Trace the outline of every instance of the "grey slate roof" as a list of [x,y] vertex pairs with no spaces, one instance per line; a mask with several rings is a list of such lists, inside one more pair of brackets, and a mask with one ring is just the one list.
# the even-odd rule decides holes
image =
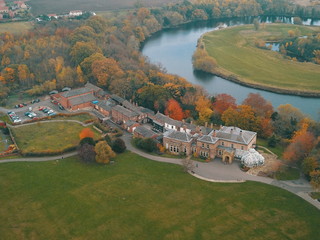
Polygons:
[[240,128],[234,127],[230,127],[224,126],[218,131],[216,131],[216,137],[223,139],[240,143],[244,144],[248,144],[254,137],[258,133],[254,132],[245,130],[241,130]]
[[136,106],[129,102],[129,101],[126,100],[122,102],[122,105],[126,108],[139,114],[139,115],[143,113],[141,112],[139,107]]
[[61,95],[67,98],[72,97],[76,97],[74,96],[81,95],[86,93],[90,94],[88,93],[92,92],[92,90],[88,88],[84,87],[82,88],[75,89],[61,93]]
[[135,128],[134,132],[135,132],[142,136],[146,138],[150,138],[158,134],[154,132],[153,131],[146,128],[142,126],[139,126]]
[[113,93],[110,97],[117,102],[121,104],[126,100],[114,94]]
[[173,130],[170,130],[168,131],[163,134],[164,136],[165,137],[181,141],[188,142],[192,141],[192,135],[189,134],[185,132],[181,132]]
[[203,142],[209,143],[213,143],[213,144],[217,142],[219,139],[210,135],[205,135],[201,137],[198,139],[198,141]]
[[114,110],[121,113],[126,116],[128,117],[132,117],[139,116],[139,114],[123,107],[119,105],[115,105],[117,106],[113,106],[112,109],[113,110]]
[[149,114],[154,115],[154,111],[150,110],[151,109],[145,108],[140,106],[139,108],[142,113],[146,113]]
[[154,121],[155,119],[156,121],[161,123],[165,123],[176,126],[177,127],[181,127],[183,122],[172,119],[169,117],[165,115],[158,112],[154,117]]
[[100,87],[96,87],[98,86],[92,84],[89,82],[88,81],[85,85],[85,87],[94,91],[95,92],[103,91]]
[[91,93],[89,94],[83,95],[76,97],[70,99],[69,101],[72,106],[74,106],[85,103],[90,102],[96,100],[96,97]]
[[125,125],[129,127],[137,123],[137,122],[130,120],[129,120],[125,122]]
[[103,109],[107,111],[111,111],[112,107],[116,105],[107,100],[101,100],[103,101],[99,101],[99,103],[97,105]]

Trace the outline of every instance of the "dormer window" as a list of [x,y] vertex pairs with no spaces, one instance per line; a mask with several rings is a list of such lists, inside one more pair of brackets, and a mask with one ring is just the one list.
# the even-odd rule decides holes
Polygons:
[[224,142],[222,142],[221,145],[224,146]]

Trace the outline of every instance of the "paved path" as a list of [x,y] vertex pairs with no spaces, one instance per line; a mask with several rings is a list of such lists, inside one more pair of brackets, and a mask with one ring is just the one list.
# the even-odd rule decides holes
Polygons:
[[34,157],[10,159],[6,159],[0,160],[0,163],[19,162],[39,162],[50,161],[62,159],[69,157],[74,156],[78,154],[75,150],[74,152],[71,152],[59,155],[43,157]]

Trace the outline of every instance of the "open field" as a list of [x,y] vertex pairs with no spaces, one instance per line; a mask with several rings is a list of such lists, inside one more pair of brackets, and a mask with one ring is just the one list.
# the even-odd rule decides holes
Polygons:
[[32,28],[33,28],[33,23],[31,22],[11,22],[9,23],[0,23],[0,33],[7,32],[9,32],[13,34],[17,34],[21,33],[26,32]]
[[[79,139],[79,134],[84,127],[78,123],[72,122],[47,122],[43,123],[39,122],[31,125],[27,125],[15,128],[12,128],[12,131],[18,146],[23,153],[32,152],[41,153],[61,151],[65,149],[68,149],[78,145],[80,140]],[[95,139],[99,139],[99,134],[92,127],[92,129],[95,134]]]
[[93,120],[97,119],[96,117],[90,114],[85,114],[85,113],[83,114],[75,115],[63,116],[59,116],[59,115],[54,117],[53,119],[56,120],[76,120],[82,122],[86,122],[88,120]]
[[114,165],[86,165],[73,158],[57,162],[27,163],[10,163],[2,164],[0,170],[1,207],[0,212],[0,239],[106,239],[118,240],[127,239],[182,239],[186,240],[233,239],[318,239],[320,232],[319,225],[320,211],[295,195],[275,187],[253,182],[234,184],[211,183],[199,180],[183,172],[179,166],[151,161],[130,153],[125,153],[118,156]]
[[211,32],[203,36],[203,40],[206,49],[210,56],[215,58],[219,66],[216,70],[226,76],[235,75],[243,82],[257,85],[285,90],[289,90],[293,92],[309,92],[320,93],[320,66],[312,63],[304,63],[287,60],[280,54],[273,51],[260,49],[254,46],[255,39],[260,38],[266,40],[273,40],[280,39],[287,36],[288,30],[294,30],[298,28],[303,36],[314,31],[320,31],[320,27],[307,27],[294,25],[276,24],[267,24],[264,29],[257,31],[253,31],[253,25],[248,25],[237,27],[228,28],[223,30]]
[[121,9],[131,8],[135,6],[135,4],[140,3],[144,6],[157,6],[168,3],[177,2],[180,0],[143,0],[139,1],[135,0],[123,0],[119,1],[107,0],[58,0],[54,1],[46,0],[32,0],[27,3],[33,8],[31,10],[34,15],[53,13],[65,13],[71,10],[101,11]]

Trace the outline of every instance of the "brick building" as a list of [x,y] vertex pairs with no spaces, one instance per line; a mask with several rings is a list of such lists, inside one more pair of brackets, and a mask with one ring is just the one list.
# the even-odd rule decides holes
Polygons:
[[210,133],[205,135],[197,133],[193,135],[189,134],[186,132],[181,132],[172,130],[165,133],[164,132],[163,141],[165,148],[174,154],[177,154],[182,151],[189,155],[195,153],[199,156],[210,159],[214,159],[216,157],[221,157],[223,162],[230,163],[236,158],[240,158],[251,148],[255,147],[256,141],[257,133],[250,131],[243,130],[239,128],[235,127],[227,127],[225,126],[220,128],[220,130],[212,130],[212,128]]

